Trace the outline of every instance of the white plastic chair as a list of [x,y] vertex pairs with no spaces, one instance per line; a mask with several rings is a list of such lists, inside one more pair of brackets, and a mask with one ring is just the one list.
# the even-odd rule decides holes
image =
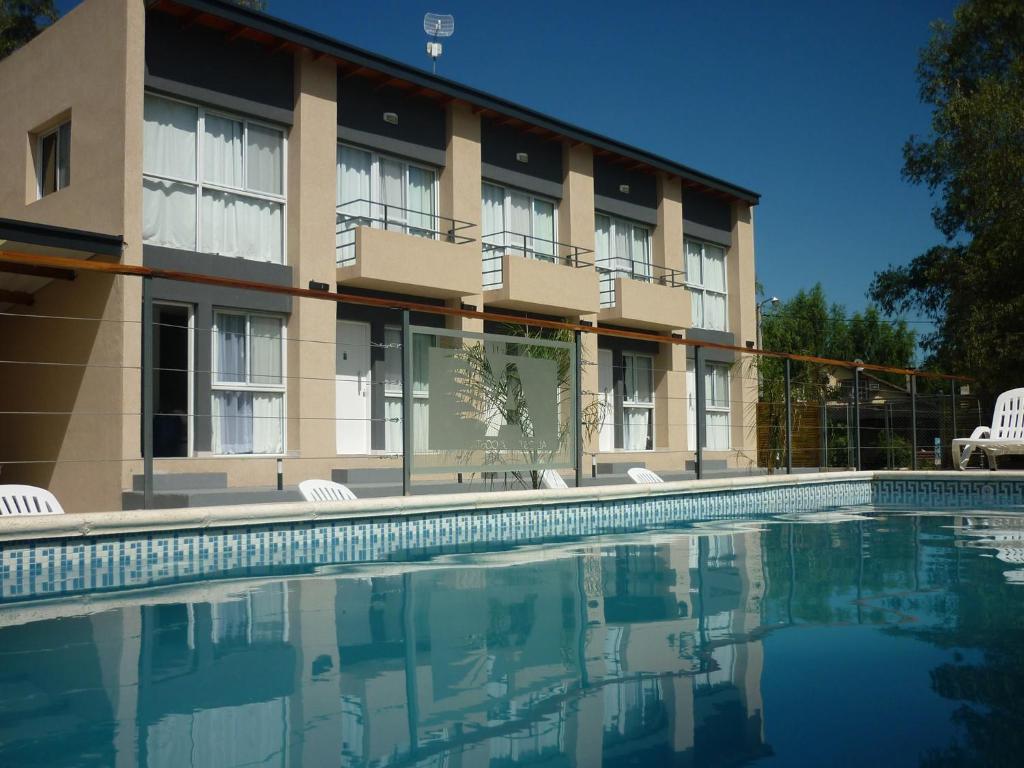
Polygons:
[[301,481],[298,487],[305,501],[333,501],[354,500],[358,497],[345,485],[331,481],[315,479]]
[[47,490],[27,485],[0,485],[0,516],[43,515],[64,514],[64,510],[53,494]]
[[541,487],[548,489],[566,489],[568,486],[560,474],[553,470],[549,469],[541,472]]
[[974,450],[978,449],[984,452],[992,469],[996,469],[996,460],[999,455],[1016,454],[1024,453],[1024,388],[1016,388],[1003,393],[998,397],[995,405],[991,427],[981,425],[975,429],[969,438],[959,438],[952,441],[953,466],[961,470],[965,469]]
[[647,484],[664,483],[663,479],[651,470],[641,467],[634,467],[627,470],[627,473],[634,483],[641,484]]

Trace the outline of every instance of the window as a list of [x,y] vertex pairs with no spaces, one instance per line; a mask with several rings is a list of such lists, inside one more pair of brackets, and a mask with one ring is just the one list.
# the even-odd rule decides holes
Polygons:
[[144,106],[143,240],[149,244],[275,263],[284,263],[284,162],[285,140],[283,130],[148,94]]
[[485,264],[484,275],[486,287],[495,287],[501,283],[500,266],[500,257],[503,253],[510,252],[532,258],[553,261],[556,255],[555,246],[556,235],[555,212],[556,206],[554,202],[525,192],[485,182],[482,186],[482,209],[481,222]]
[[337,151],[336,195],[338,232],[337,239],[337,263],[343,265],[354,264],[354,230],[357,226],[371,226],[435,239],[439,233],[436,212],[436,173],[433,169],[339,143]]
[[653,358],[648,355],[633,353],[623,353],[623,411],[622,446],[623,450],[653,450]]
[[40,198],[70,185],[70,146],[71,122],[67,121],[39,136],[37,145],[38,165],[37,175],[38,181],[38,194]]
[[[384,390],[386,427],[385,438],[385,451],[398,453],[403,450],[402,400],[403,386],[401,371],[402,333],[399,327],[386,327],[385,332]],[[419,334],[413,334],[413,405],[414,413],[413,422],[416,428],[414,436],[414,452],[428,451],[429,387],[429,348],[435,345],[436,337]]]
[[692,326],[699,328],[723,331],[727,331],[727,284],[724,247],[688,239],[685,241],[686,251],[686,282],[691,295],[692,311]]
[[278,317],[219,311],[215,312],[212,387],[212,453],[217,454],[279,454],[284,452],[284,425],[283,320]]
[[[730,388],[729,365],[724,363],[705,362],[704,367],[705,429],[705,449],[721,451],[729,450],[731,445],[730,432]],[[688,445],[695,450],[697,420],[694,363],[692,358],[687,362]]]
[[614,281],[615,277],[626,277],[650,282],[652,273],[651,262],[650,229],[645,226],[625,220],[598,213],[595,217],[595,262],[601,273],[601,307],[615,306]]

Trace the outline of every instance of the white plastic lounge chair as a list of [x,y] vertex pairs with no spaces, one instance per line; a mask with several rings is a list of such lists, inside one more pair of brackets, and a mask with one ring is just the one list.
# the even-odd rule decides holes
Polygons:
[[358,499],[356,495],[345,485],[331,481],[315,479],[301,481],[298,489],[306,501],[337,501]]
[[548,489],[566,489],[568,486],[560,474],[553,470],[549,469],[541,472],[541,487]]
[[628,469],[627,473],[634,483],[642,484],[664,483],[663,479],[651,470],[641,467],[635,467]]
[[985,453],[991,469],[996,469],[996,458],[1001,455],[1024,453],[1024,388],[1016,388],[1003,393],[998,397],[995,405],[991,427],[980,426],[975,429],[969,438],[959,438],[952,441],[953,462],[956,468],[961,470],[965,469],[974,450],[979,449]]
[[53,494],[47,490],[27,485],[0,485],[0,516],[42,515],[65,514],[63,509]]

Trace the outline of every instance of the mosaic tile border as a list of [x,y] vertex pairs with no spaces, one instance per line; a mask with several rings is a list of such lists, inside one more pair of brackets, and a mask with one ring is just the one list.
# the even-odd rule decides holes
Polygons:
[[879,478],[874,481],[872,491],[872,503],[879,505],[896,506],[915,506],[936,509],[975,507],[1024,507],[1024,478],[1007,479],[1003,478],[989,479],[983,475],[972,475],[961,478],[931,478],[924,476],[893,478]]
[[867,504],[873,500],[870,479],[856,481],[809,483],[617,500],[403,516],[257,526],[8,543],[0,543],[0,605],[34,599],[234,577],[302,572],[322,565],[420,559],[441,554],[460,553],[603,534],[634,531],[693,522],[768,515],[794,511]]

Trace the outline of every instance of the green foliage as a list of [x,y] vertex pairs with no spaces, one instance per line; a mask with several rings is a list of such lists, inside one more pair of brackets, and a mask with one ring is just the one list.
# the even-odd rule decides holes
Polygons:
[[0,0],[0,59],[6,57],[35,37],[39,32],[59,17],[53,0]]
[[909,440],[889,429],[880,431],[877,445],[879,449],[880,459],[888,468],[903,468],[912,466],[912,448]]
[[978,377],[983,391],[990,396],[1024,381],[1024,357],[1019,353],[1024,336],[1024,210],[1024,5],[1019,0],[968,0],[954,12],[954,22],[935,21],[929,45],[922,51],[918,68],[922,100],[932,107],[931,133],[927,138],[911,137],[904,146],[904,176],[914,183],[926,185],[938,198],[932,217],[947,240],[901,266],[892,266],[876,275],[869,295],[887,312],[920,311],[937,322],[934,332],[925,336],[922,343],[929,354],[926,365]]

